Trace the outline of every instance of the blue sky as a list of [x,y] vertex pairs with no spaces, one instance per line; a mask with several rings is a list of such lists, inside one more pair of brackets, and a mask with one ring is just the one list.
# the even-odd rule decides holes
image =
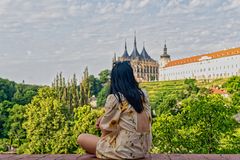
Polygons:
[[206,53],[234,47],[240,47],[240,0],[0,0],[0,77],[20,82],[24,79],[26,83],[37,84],[51,84],[52,80],[56,73],[62,71],[64,76],[68,78],[75,72],[80,80],[85,66],[88,66],[90,74],[96,75],[102,70],[111,67],[111,60],[115,51],[119,57],[123,52],[125,39],[127,40],[128,50],[131,53],[133,45],[133,36],[135,29],[137,33],[137,42],[138,50],[141,52],[143,41],[145,41],[146,50],[154,60],[159,60],[159,57],[163,50],[164,40],[167,41],[168,50],[172,59],[177,59],[194,55]]

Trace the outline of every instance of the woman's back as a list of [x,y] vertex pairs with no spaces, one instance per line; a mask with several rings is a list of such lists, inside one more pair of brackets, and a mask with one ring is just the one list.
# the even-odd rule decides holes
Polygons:
[[112,94],[110,94],[107,99],[105,107],[106,111],[100,123],[100,128],[109,132],[109,133],[102,137],[101,138],[97,145],[97,150],[96,154],[98,158],[124,159],[134,159],[143,158],[150,148],[152,140],[151,133],[151,111],[146,93],[145,95],[146,102],[143,101],[143,105],[144,109],[141,113],[136,112],[134,108],[129,104],[125,97],[121,93],[121,99],[122,103],[119,102],[118,98]]
[[105,106],[105,114],[97,120],[96,127],[101,130],[102,135],[100,138],[93,135],[85,134],[79,135],[78,139],[78,143],[89,153],[96,153],[97,158],[112,159],[137,159],[144,158],[146,154],[149,150],[152,142],[151,127],[151,111],[147,94],[142,91],[139,87],[139,85],[134,76],[133,70],[130,63],[126,61],[114,63],[111,73],[109,96],[108,95],[107,100]]

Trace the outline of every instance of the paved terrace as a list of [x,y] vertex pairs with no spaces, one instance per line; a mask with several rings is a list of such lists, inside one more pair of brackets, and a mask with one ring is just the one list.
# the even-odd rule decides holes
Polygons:
[[[147,160],[240,160],[240,154],[151,154],[153,155],[149,155],[144,159]],[[35,154],[29,155],[23,154],[19,155],[15,154],[0,154],[0,160],[98,160],[97,158],[91,155],[83,155],[83,156],[76,154]]]

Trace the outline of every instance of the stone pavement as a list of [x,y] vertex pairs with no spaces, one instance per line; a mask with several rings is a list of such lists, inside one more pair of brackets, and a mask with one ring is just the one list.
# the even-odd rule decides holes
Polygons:
[[[240,154],[151,154],[146,157],[145,160],[240,160]],[[0,154],[0,160],[97,160],[97,158],[92,155],[87,155],[89,154],[84,155],[72,154],[34,154],[30,155],[24,154],[16,155],[18,154]]]

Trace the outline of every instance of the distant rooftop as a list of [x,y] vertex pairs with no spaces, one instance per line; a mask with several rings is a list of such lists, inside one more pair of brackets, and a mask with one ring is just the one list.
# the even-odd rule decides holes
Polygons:
[[199,55],[186,58],[170,61],[165,67],[169,67],[185,64],[197,62],[199,62],[203,60],[210,59],[214,59],[230,56],[236,55],[240,55],[240,48],[235,48],[231,49],[223,50],[211,53]]

